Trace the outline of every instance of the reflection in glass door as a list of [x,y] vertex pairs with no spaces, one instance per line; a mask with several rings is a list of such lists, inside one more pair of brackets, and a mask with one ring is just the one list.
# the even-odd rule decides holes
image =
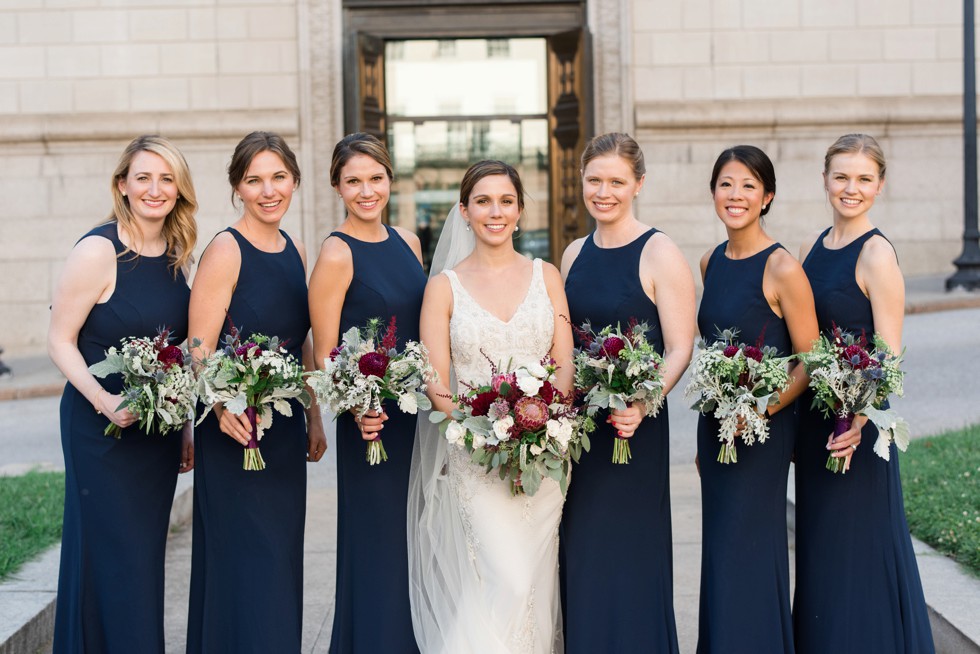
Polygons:
[[385,97],[388,144],[392,155],[396,177],[389,204],[389,221],[419,234],[427,267],[448,211],[457,200],[461,177],[470,164],[483,159],[499,159],[516,166],[526,190],[526,205],[514,246],[529,256],[550,259],[548,212],[549,205],[546,40],[538,38],[388,41],[385,45]]

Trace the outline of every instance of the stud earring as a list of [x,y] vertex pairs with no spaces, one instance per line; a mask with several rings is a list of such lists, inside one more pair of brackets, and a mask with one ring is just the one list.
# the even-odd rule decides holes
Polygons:
[[123,197],[127,197],[127,193],[124,191],[123,190],[122,195]]
[[515,224],[515,230],[513,231],[517,232],[521,230],[520,229],[519,225]]
[[763,211],[767,210],[767,209],[769,205],[768,204],[764,204],[762,208]]

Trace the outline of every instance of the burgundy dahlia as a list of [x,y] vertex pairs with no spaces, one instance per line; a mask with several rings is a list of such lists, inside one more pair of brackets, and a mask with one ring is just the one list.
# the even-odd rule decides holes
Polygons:
[[763,359],[763,353],[761,349],[755,346],[747,346],[743,349],[746,358],[752,359],[760,363]]
[[603,349],[609,357],[618,357],[619,354],[625,346],[623,339],[617,336],[609,336],[604,339],[602,346]]
[[390,359],[386,354],[374,351],[366,353],[358,360],[358,367],[361,373],[367,376],[373,375],[379,378],[383,378],[387,370]]
[[168,345],[158,351],[157,359],[167,368],[174,366],[182,366],[184,359],[184,355],[182,351],[178,346]]
[[342,352],[342,350],[341,346],[335,346],[331,351],[329,355],[329,357],[331,361],[335,360],[338,355]]
[[550,405],[554,402],[556,391],[553,385],[548,381],[544,381],[539,392],[540,397],[544,400],[544,402]]
[[478,393],[472,400],[470,404],[473,416],[484,416],[488,414],[490,406],[498,399],[498,393],[494,391],[486,391],[488,392]]
[[535,397],[529,397],[525,396],[518,399],[514,404],[515,424],[523,431],[535,431],[544,426],[549,418],[548,406],[542,399]]
[[727,357],[732,358],[738,353],[739,349],[736,345],[729,345],[724,348],[723,354]]

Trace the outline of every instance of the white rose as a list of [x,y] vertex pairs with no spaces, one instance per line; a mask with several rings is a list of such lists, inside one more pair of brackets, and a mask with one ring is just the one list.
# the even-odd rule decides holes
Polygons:
[[572,426],[570,422],[564,419],[558,420],[549,420],[546,425],[547,433],[548,437],[553,439],[558,442],[562,449],[568,448],[567,447],[572,435]]
[[401,411],[408,414],[416,414],[418,410],[418,406],[417,399],[413,393],[406,393],[398,398],[398,406]]
[[510,429],[514,426],[514,421],[513,417],[508,415],[498,420],[493,423],[493,430],[495,434],[501,441],[507,441],[510,437]]
[[[530,396],[536,395],[540,390],[543,384],[543,380],[535,376],[525,369],[519,369],[516,373],[517,384],[521,391]],[[542,370],[542,377],[545,371]]]
[[474,449],[479,449],[483,448],[486,442],[486,437],[481,434],[474,434],[472,444]]
[[464,441],[466,430],[461,423],[460,423],[454,421],[449,423],[445,433],[445,437],[450,444],[457,445],[462,445]]

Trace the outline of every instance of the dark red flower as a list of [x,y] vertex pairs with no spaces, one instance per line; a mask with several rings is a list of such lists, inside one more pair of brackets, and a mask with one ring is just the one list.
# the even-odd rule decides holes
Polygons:
[[377,352],[369,352],[362,355],[358,362],[358,366],[361,373],[365,375],[373,375],[380,378],[384,378],[389,362],[389,357],[385,354]]
[[179,346],[168,345],[158,351],[157,359],[167,368],[174,366],[182,366],[184,359],[184,355]]
[[609,357],[618,357],[619,354],[625,346],[623,339],[617,336],[609,336],[604,339],[602,346],[603,349]]
[[490,406],[498,397],[498,393],[494,391],[486,391],[488,392],[479,393],[474,397],[470,403],[473,416],[484,416],[488,414]]
[[244,359],[247,359],[252,356],[255,356],[259,353],[260,349],[256,343],[250,341],[237,347],[235,351],[236,355]]
[[763,353],[761,349],[757,347],[753,346],[746,346],[743,351],[747,359],[748,358],[760,362],[763,360]]
[[515,424],[523,431],[534,431],[544,426],[549,418],[548,405],[540,398],[524,396],[518,399],[514,404]]
[[723,353],[725,357],[732,358],[738,353],[739,349],[736,345],[729,345],[724,348]]
[[872,364],[872,360],[864,349],[860,346],[855,344],[845,347],[843,354],[843,358],[850,364],[852,368],[859,369],[864,369]]
[[540,397],[549,405],[553,403],[556,393],[554,386],[548,381],[544,381],[542,386],[539,392]]
[[342,352],[342,347],[338,346],[332,349],[329,355],[329,357],[331,361],[335,360],[338,355]]
[[384,336],[381,342],[381,347],[386,351],[396,348],[397,343],[397,339],[396,316],[392,315]]

